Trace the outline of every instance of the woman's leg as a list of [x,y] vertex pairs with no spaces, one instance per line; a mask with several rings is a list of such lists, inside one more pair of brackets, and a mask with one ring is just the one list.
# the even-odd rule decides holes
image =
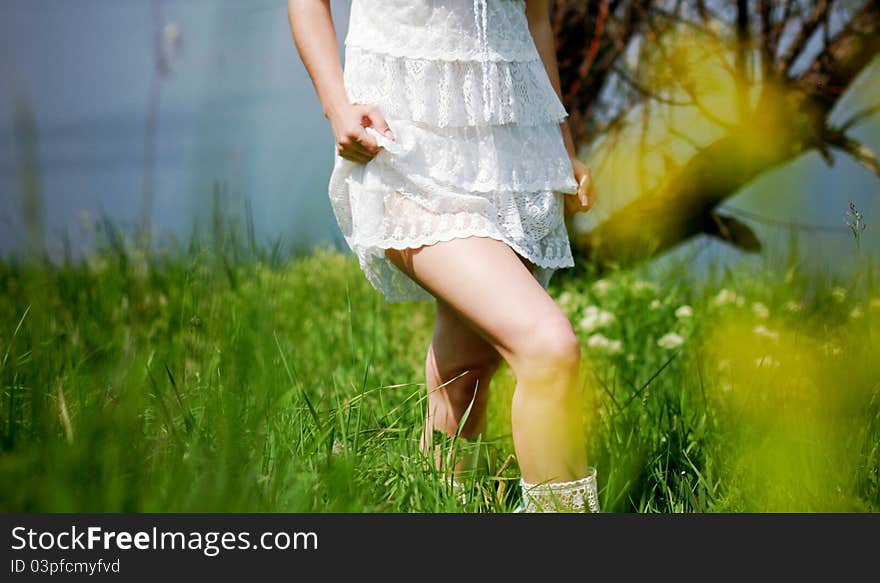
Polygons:
[[[436,301],[436,316],[433,337],[428,349],[425,365],[427,393],[427,414],[420,445],[423,453],[435,449],[434,462],[436,467],[442,467],[442,452],[434,441],[434,432],[439,431],[451,437],[455,436],[469,406],[471,410],[461,428],[459,438],[474,439],[486,430],[486,408],[490,383],[501,361],[501,357],[497,350],[460,318],[456,311],[442,299]],[[463,469],[471,466],[473,461],[469,455],[457,459],[456,469]]]
[[427,430],[437,430],[454,437],[465,412],[473,399],[473,407],[461,430],[460,437],[473,438],[485,432],[486,418],[486,407],[490,382],[500,363],[501,356],[496,349],[459,317],[458,313],[445,301],[438,299],[436,303],[436,317],[434,331],[425,362],[428,397]]
[[513,440],[523,478],[531,483],[575,480],[588,475],[582,421],[582,396],[579,389],[580,345],[568,319],[531,273],[520,256],[504,243],[487,237],[455,238],[415,249],[389,250],[385,254],[400,269],[455,311],[460,319],[497,351],[510,365],[518,381],[512,403]]

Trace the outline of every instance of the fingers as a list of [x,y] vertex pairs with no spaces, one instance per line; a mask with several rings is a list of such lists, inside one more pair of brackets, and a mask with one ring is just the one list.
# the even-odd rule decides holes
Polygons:
[[577,194],[583,206],[588,207],[589,205],[589,194],[592,182],[588,174],[584,174],[580,177]]
[[595,183],[588,167],[584,166],[579,181],[578,193],[584,208],[581,210],[589,210],[595,204],[597,193]]
[[338,140],[337,149],[338,153],[343,157],[350,160],[361,163],[365,163],[371,160],[380,150],[380,148],[374,139],[361,127],[360,127],[344,135]]
[[377,131],[386,135],[393,140],[393,135],[384,116],[377,106],[366,104],[354,104],[354,109],[359,117],[358,124],[345,133],[342,137],[338,139],[337,150],[340,156],[358,163],[366,163],[373,159],[382,149],[375,139],[366,131],[366,127],[372,127]]
[[380,133],[387,135],[390,139],[394,139],[389,126],[384,116],[377,106],[370,106],[367,112],[367,117],[369,120],[372,127]]

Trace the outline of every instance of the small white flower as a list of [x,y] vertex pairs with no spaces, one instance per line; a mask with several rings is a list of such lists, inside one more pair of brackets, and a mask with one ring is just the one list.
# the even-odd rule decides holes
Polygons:
[[717,306],[721,306],[726,305],[732,303],[736,301],[738,297],[735,292],[725,288],[724,288],[719,291],[717,295],[713,298],[712,303]]
[[693,315],[692,307],[686,304],[679,307],[675,312],[675,316],[680,319],[689,318]]
[[662,305],[661,301],[658,299],[654,299],[649,305],[650,309],[654,310],[659,309]]
[[338,440],[334,440],[332,447],[332,451],[331,449],[333,455],[339,455],[345,452],[345,447],[343,443]]
[[758,319],[767,319],[769,316],[769,310],[766,305],[760,302],[752,302],[751,307],[752,312]]
[[606,337],[600,333],[595,333],[588,338],[587,343],[588,347],[599,350],[611,353],[618,353],[622,352],[622,342],[619,340],[613,340]]
[[831,291],[831,296],[838,302],[842,302],[846,298],[847,292],[845,288],[839,287],[834,287]]
[[614,321],[616,317],[612,313],[591,305],[584,309],[584,314],[579,323],[580,328],[585,332],[589,333],[597,329],[608,325]]
[[682,345],[685,341],[684,337],[674,332],[669,332],[662,337],[657,341],[657,345],[662,348],[669,349],[673,349],[678,347]]
[[642,280],[638,280],[632,286],[633,291],[640,291],[647,290],[654,291],[658,287],[654,283]]
[[858,319],[864,316],[864,309],[860,306],[856,306],[851,310],[850,314],[850,318],[853,319]]
[[777,331],[769,329],[762,324],[758,324],[753,328],[753,332],[757,335],[765,337],[770,339],[774,341],[774,342],[778,342],[779,338],[779,334]]
[[792,313],[797,313],[803,310],[803,304],[794,300],[789,300],[784,307],[785,310]]
[[569,291],[565,291],[560,294],[558,299],[559,303],[564,307],[568,307],[572,303],[573,295]]
[[597,296],[601,296],[606,294],[610,289],[614,287],[612,283],[606,279],[600,279],[594,283],[592,287]]

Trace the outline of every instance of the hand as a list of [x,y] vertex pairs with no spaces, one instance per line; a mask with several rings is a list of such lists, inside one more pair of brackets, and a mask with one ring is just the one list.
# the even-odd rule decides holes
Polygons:
[[568,218],[579,212],[586,212],[591,208],[595,202],[597,195],[594,182],[589,167],[577,158],[572,155],[571,162],[575,179],[578,184],[578,188],[577,193],[564,195],[565,212],[565,217]]
[[379,153],[382,148],[376,142],[364,129],[371,126],[377,131],[386,135],[393,141],[394,137],[386,121],[379,108],[373,105],[359,104],[351,104],[330,117],[339,155],[346,159],[360,163],[368,162]]

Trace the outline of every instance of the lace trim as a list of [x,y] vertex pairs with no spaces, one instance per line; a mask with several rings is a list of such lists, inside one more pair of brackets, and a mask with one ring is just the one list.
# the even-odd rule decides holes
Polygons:
[[388,302],[427,300],[434,298],[384,257],[385,248],[414,248],[460,237],[483,236],[503,241],[520,255],[537,265],[533,273],[545,290],[555,270],[561,267],[572,267],[574,263],[564,219],[563,195],[554,190],[522,191],[499,190],[482,193],[439,184],[423,177],[402,173],[393,165],[375,164],[382,154],[366,164],[358,164],[336,156],[336,165],[329,184],[329,198],[339,226],[349,246],[358,257],[362,269],[374,288],[383,293]]
[[411,120],[438,127],[511,124],[530,125],[554,122],[558,125],[568,114],[551,83],[540,57],[514,62],[442,61],[382,54],[355,47],[347,47],[345,59],[344,80],[349,100],[353,103],[377,104],[387,117]]
[[[363,247],[349,243],[366,278],[374,289],[383,294],[386,303],[395,303],[413,301],[433,301],[435,297],[400,270],[384,255],[385,248],[416,248],[422,245],[429,245],[458,238],[477,236],[492,238],[506,243],[516,252],[537,265],[532,274],[543,288],[547,289],[554,273],[559,267],[541,265],[542,259],[537,256],[531,256],[527,250],[516,242],[499,235],[483,234],[475,233],[467,228],[438,235],[383,246]],[[570,265],[559,265],[565,267]]]
[[523,512],[588,512],[597,513],[601,512],[597,493],[596,472],[595,467],[590,467],[588,475],[584,478],[568,482],[533,484],[527,483],[521,478],[520,483],[523,494]]
[[371,134],[384,149],[365,166],[365,180],[388,173],[404,176],[419,188],[434,192],[450,190],[467,195],[472,193],[553,191],[569,193],[577,192],[577,185],[559,126],[553,123],[531,126],[508,125],[504,126],[449,128],[442,129],[426,127],[406,120],[390,119],[389,125],[396,138],[393,142],[375,132]]
[[530,33],[523,0],[488,0],[485,19],[489,24],[484,44],[478,24],[484,15],[476,14],[472,0],[449,0],[442,2],[423,0],[354,0],[351,7],[349,27],[345,40],[346,47],[352,46],[399,57],[455,61],[478,61],[486,57],[492,61],[519,61],[535,59],[537,51]]
[[448,233],[464,233],[481,234],[509,240],[524,250],[528,258],[546,266],[565,267],[573,266],[573,259],[558,193],[530,193],[506,196],[502,194],[481,199],[483,204],[475,205],[460,204],[460,210],[436,210],[430,194],[393,189],[371,190],[352,180],[346,180],[344,190],[330,198],[334,208],[340,210],[339,222],[344,234],[354,245],[398,248],[415,247]]
[[546,290],[553,274],[559,267],[573,267],[574,263],[564,221],[542,239],[536,241],[514,236],[505,231],[504,224],[491,209],[486,215],[464,212],[435,215],[413,200],[411,193],[404,194],[394,191],[372,192],[372,203],[380,202],[381,206],[374,206],[362,190],[358,195],[356,183],[342,179],[341,184],[331,196],[332,207],[347,243],[357,257],[366,278],[376,290],[382,293],[388,303],[428,300],[435,298],[394,265],[384,254],[386,248],[414,248],[462,237],[481,236],[503,241],[521,256],[537,265],[532,274]]

